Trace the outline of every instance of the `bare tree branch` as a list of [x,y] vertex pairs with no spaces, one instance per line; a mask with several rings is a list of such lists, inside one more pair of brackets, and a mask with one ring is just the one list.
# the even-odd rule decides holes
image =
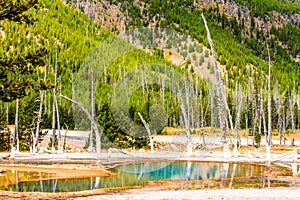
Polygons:
[[[93,126],[94,131],[95,129],[96,135],[97,133],[100,137],[100,133],[97,125],[95,121],[92,117],[92,116],[87,109],[85,109],[83,105],[80,103],[72,99],[62,95],[59,96],[65,99],[70,101],[76,105],[87,115]],[[101,151],[101,149],[99,149],[98,148],[97,153],[100,153]]]

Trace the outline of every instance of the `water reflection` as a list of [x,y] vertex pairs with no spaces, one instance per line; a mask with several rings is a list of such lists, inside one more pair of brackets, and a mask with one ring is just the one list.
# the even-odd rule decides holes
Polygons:
[[156,163],[145,163],[124,165],[116,167],[114,170],[119,173],[126,174],[138,175],[139,179],[142,177],[152,181],[157,180],[192,180],[211,179],[234,178],[231,176],[240,177],[247,177],[256,176],[260,175],[264,168],[260,166],[246,165],[239,164],[217,163],[186,162],[160,162]]
[[[217,187],[225,187],[232,188],[245,185],[249,183],[250,177],[256,177],[256,179],[250,180],[256,185],[253,187],[264,187],[265,183],[265,177],[263,176],[264,168],[260,166],[238,164],[218,163],[185,162],[157,162],[153,163],[149,162],[147,163],[131,164],[119,166],[111,170],[117,172],[117,175],[106,177],[73,178],[71,179],[51,179],[52,174],[37,172],[32,172],[12,171],[8,170],[6,175],[0,178],[1,186],[0,184],[0,189],[5,190],[27,192],[31,191],[48,192],[63,192],[89,190],[100,188],[107,188],[131,186],[143,186],[150,181],[166,180],[177,181],[188,181],[184,187],[189,188],[190,181],[197,181],[200,185],[207,180],[212,180],[214,184],[216,183]],[[23,179],[25,175],[29,179]]]
[[3,176],[0,176],[0,189],[3,188],[5,188],[13,184],[14,186],[15,184],[15,191],[19,191],[19,184],[25,181],[30,180],[35,180],[40,182],[40,183],[42,187],[42,180],[46,179],[50,179],[54,177],[55,175],[54,173],[50,173],[31,171],[26,171],[10,170],[6,170],[6,172],[1,175]]

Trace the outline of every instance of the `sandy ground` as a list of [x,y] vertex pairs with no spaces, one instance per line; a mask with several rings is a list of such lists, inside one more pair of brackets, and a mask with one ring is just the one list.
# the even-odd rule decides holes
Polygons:
[[[110,189],[101,189],[89,191],[73,192],[50,193],[30,192],[16,192],[4,191],[0,191],[0,199],[6,199],[4,200],[11,199],[26,199],[31,200],[50,199],[65,199],[69,198],[73,199],[78,197],[93,198],[91,197],[107,194],[116,194],[121,189],[115,188],[114,190]],[[123,188],[121,191],[124,190]]]
[[[109,176],[112,172],[106,171],[107,167],[111,167],[119,164],[126,163],[150,161],[167,160],[219,162],[253,163],[258,164],[264,164],[265,158],[260,158],[248,157],[247,153],[250,147],[244,147],[239,149],[240,153],[238,157],[225,158],[220,149],[202,151],[196,152],[192,155],[187,155],[182,152],[161,151],[151,154],[148,152],[133,152],[127,151],[126,154],[119,152],[110,153],[106,152],[100,154],[86,153],[40,154],[19,153],[13,160],[1,158],[7,156],[9,153],[0,153],[0,165],[0,169],[9,169],[55,173],[57,177],[67,178],[98,176]],[[28,192],[18,193],[19,192],[0,191],[0,199],[75,199],[73,198],[82,199],[155,199],[282,199],[300,199],[300,187],[292,188],[242,189],[213,189],[189,190],[183,189],[176,190],[159,186],[153,187],[140,187],[105,189],[100,189],[88,191],[61,193],[40,193],[36,192],[32,193]],[[285,148],[281,147],[274,147],[272,150],[273,155],[297,149],[299,154],[299,148],[287,146]],[[269,172],[272,177],[276,178],[282,171],[274,171]],[[171,142],[176,139],[183,141],[181,136],[176,136],[174,140],[173,136],[168,138]],[[264,147],[260,149],[256,150],[256,154],[265,153]],[[166,141],[165,136],[156,139]]]
[[107,195],[103,195],[99,196],[99,195],[89,197],[77,198],[75,199],[80,200],[84,200],[91,199],[89,200],[103,199],[107,199],[126,200],[131,199],[135,200],[146,199],[156,200],[177,199],[185,199],[183,200],[193,199],[245,199],[243,200],[250,199],[281,199],[279,200],[291,199],[293,200],[300,199],[300,189],[284,189],[278,188],[280,189],[215,189],[193,190],[180,190],[174,191],[140,190],[129,190],[122,194]]
[[[251,163],[262,164],[260,159],[250,159],[245,155],[241,155],[237,158],[224,159],[221,153],[217,152],[205,154],[206,156],[202,157],[196,154],[192,156],[187,156],[181,152],[155,152],[154,154],[146,153],[127,153],[129,154],[115,153],[109,154],[108,151],[100,154],[80,153],[48,154],[38,154],[32,155],[25,153],[16,156],[14,160],[4,160],[0,161],[0,169],[10,169],[34,171],[47,172],[51,172],[62,178],[98,176],[106,176],[112,174],[106,170],[106,166],[113,166],[117,164],[126,163],[155,160],[193,160],[197,161],[201,158],[202,161],[211,161]],[[76,198],[83,199],[170,199],[262,199],[300,199],[300,188],[257,189],[207,189],[195,190],[177,189],[154,185],[154,186],[126,188],[102,189],[87,191],[76,192],[48,193],[40,193],[0,191],[0,199],[64,199],[68,198],[72,199]],[[275,170],[269,174],[274,177],[278,175]]]
[[51,177],[54,178],[81,178],[95,176],[109,176],[113,174],[110,171],[106,170],[104,166],[100,166],[96,168],[97,167],[87,165],[65,164],[66,165],[57,164],[42,166],[44,165],[40,165],[34,166],[35,165],[10,164],[12,165],[4,164],[0,164],[0,169],[9,170],[29,171],[34,172],[34,171],[39,172],[43,172],[52,173],[56,176]]

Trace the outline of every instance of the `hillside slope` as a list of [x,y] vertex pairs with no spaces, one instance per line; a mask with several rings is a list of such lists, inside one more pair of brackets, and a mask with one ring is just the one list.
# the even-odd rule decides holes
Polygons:
[[[278,0],[258,1],[254,0],[248,1],[239,0],[235,1],[221,1],[223,0],[212,1],[208,0],[204,1],[185,0],[185,1],[154,0],[142,1],[99,1],[75,3],[77,1],[68,1],[73,7],[85,12],[94,19],[113,31],[121,31],[136,27],[156,27],[173,29],[188,34],[206,46],[208,45],[203,23],[199,13],[203,12],[208,20],[209,24],[215,44],[219,62],[226,67],[229,79],[233,87],[235,80],[244,81],[248,73],[246,65],[253,65],[255,69],[252,75],[255,79],[260,79],[261,70],[266,71],[267,69],[266,61],[268,60],[267,51],[267,45],[269,46],[271,55],[273,84],[277,81],[285,88],[299,85],[300,69],[299,59],[300,57],[300,7],[298,1],[284,1]],[[192,55],[186,55],[186,60]]]
[[[74,93],[81,96],[87,108],[91,109],[91,78],[93,74],[85,60],[92,51],[104,44],[103,52],[104,60],[97,62],[100,66],[108,60],[114,60],[105,66],[103,76],[97,78],[95,86],[95,116],[103,133],[102,137],[103,147],[147,147],[149,140],[145,132],[145,128],[138,113],[142,115],[154,133],[160,133],[163,126],[180,127],[191,127],[196,134],[196,128],[207,126],[220,127],[220,120],[228,121],[226,114],[220,117],[221,106],[213,84],[205,79],[201,79],[193,72],[204,73],[204,78],[214,76],[210,52],[201,12],[206,17],[216,49],[218,64],[222,72],[228,104],[237,129],[244,128],[251,128],[252,133],[259,136],[267,131],[263,125],[266,121],[268,53],[267,45],[269,46],[272,65],[272,128],[281,128],[281,134],[288,128],[300,127],[300,108],[299,19],[298,4],[285,1],[278,8],[272,4],[264,10],[256,11],[254,5],[247,1],[148,0],[144,1],[132,0],[123,2],[119,0],[103,1],[75,1],[41,0],[39,10],[33,10],[31,14],[39,20],[31,26],[6,22],[1,23],[1,43],[0,54],[4,54],[15,48],[22,55],[24,44],[28,44],[33,52],[36,46],[43,46],[51,52],[44,58],[48,65],[36,71],[35,79],[41,78],[47,70],[47,76],[54,85],[55,66],[58,67],[56,88],[58,93],[70,97],[76,97]],[[28,97],[21,99],[19,111],[20,138],[24,149],[28,149],[37,121],[37,114],[41,104],[43,109],[42,128],[51,128],[53,112],[53,91],[47,90],[44,101],[40,104],[40,92],[31,92]],[[127,46],[121,42],[108,48],[105,41],[116,32],[121,32],[143,27],[150,28],[147,37],[149,43],[142,44],[142,49],[126,50]],[[60,98],[58,104],[61,128],[90,130],[91,125],[85,114],[78,112],[81,121],[75,123],[73,113],[75,109],[70,102]],[[179,74],[184,80],[184,93],[174,92],[174,84],[179,82],[173,75],[166,78],[165,69],[160,68],[155,84],[149,84],[143,79],[149,71],[140,69],[152,69],[156,66],[164,66]],[[0,102],[1,123],[6,121],[5,114],[10,124],[14,123],[17,102],[6,103]],[[129,81],[116,98],[116,89],[119,83],[131,75],[138,75],[136,82]],[[72,87],[82,71],[84,76],[77,86],[80,90],[74,91]],[[115,102],[119,103],[128,112],[124,114],[121,109],[114,110]],[[170,30],[181,33],[182,37],[170,34]],[[168,88],[164,86],[166,80],[170,81],[173,85]],[[157,111],[153,122],[151,119],[152,109]],[[139,86],[132,94],[131,87]],[[183,119],[185,110],[189,119]],[[118,123],[118,117],[124,121]],[[91,136],[91,141],[95,142],[95,138]],[[120,57],[119,52],[125,52]],[[129,131],[124,131],[123,126]],[[142,66],[149,68],[138,68]]]

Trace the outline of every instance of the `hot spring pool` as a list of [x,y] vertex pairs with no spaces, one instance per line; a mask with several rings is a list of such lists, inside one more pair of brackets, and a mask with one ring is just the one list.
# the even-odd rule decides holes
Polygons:
[[263,187],[265,178],[264,175],[265,167],[256,165],[219,163],[195,162],[148,162],[144,163],[140,163],[121,165],[111,169],[111,171],[116,172],[116,175],[105,177],[73,178],[67,179],[54,178],[53,173],[30,172],[11,170],[7,170],[0,178],[0,190],[27,192],[65,192],[89,190],[101,188],[129,187],[132,186],[143,186],[152,181],[159,181],[164,180],[171,181],[197,181],[199,185],[206,180],[212,180],[216,182],[216,187],[224,186],[245,187],[249,186],[258,188]]

